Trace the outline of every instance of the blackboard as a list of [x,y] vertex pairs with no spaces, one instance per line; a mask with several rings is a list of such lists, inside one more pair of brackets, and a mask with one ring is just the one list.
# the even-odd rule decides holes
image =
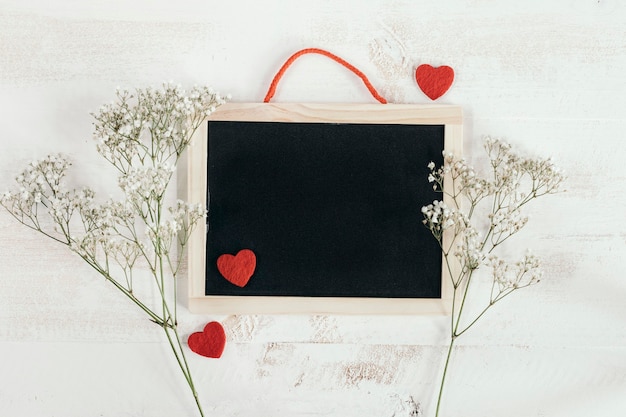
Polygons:
[[[204,235],[194,234],[190,251],[190,309],[197,311],[215,311],[228,313],[259,312],[363,313],[433,311],[445,312],[448,295],[440,247],[422,222],[421,207],[441,197],[427,180],[429,161],[441,165],[443,149],[460,148],[460,108],[451,106],[425,107],[410,105],[309,105],[230,104],[216,112],[194,138],[186,185],[193,199],[202,198],[207,203],[208,213]],[[256,263],[251,278],[241,284],[228,280],[218,266],[219,257],[236,255],[242,249],[254,253]]]

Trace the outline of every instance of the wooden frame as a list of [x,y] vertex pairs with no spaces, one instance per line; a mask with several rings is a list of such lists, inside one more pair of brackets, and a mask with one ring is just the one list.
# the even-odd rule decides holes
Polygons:
[[[205,296],[205,264],[206,224],[199,224],[193,231],[188,247],[188,308],[195,313],[232,314],[274,314],[293,313],[330,314],[450,314],[453,291],[448,270],[442,266],[442,297],[437,299],[296,297],[222,296]],[[224,121],[317,122],[340,123],[417,124],[444,125],[445,150],[460,155],[462,151],[462,109],[457,106],[430,105],[376,104],[279,104],[257,103],[229,103],[221,106],[208,120]],[[179,195],[185,200],[196,203],[206,201],[207,179],[205,174],[207,170],[207,149],[208,123],[204,123],[195,134],[186,158],[187,166],[181,165],[179,172]],[[445,186],[451,186],[451,181],[447,178]]]

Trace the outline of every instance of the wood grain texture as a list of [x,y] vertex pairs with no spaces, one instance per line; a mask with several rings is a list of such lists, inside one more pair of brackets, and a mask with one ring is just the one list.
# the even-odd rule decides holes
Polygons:
[[[10,187],[14,175],[31,159],[61,151],[74,159],[72,185],[93,184],[102,198],[118,194],[114,172],[95,154],[89,113],[113,98],[113,88],[152,85],[171,79],[186,85],[208,83],[240,103],[261,101],[274,74],[289,55],[305,47],[321,47],[339,55],[361,69],[385,98],[394,103],[432,104],[417,88],[412,75],[417,64],[451,65],[457,74],[450,91],[437,102],[463,107],[465,155],[473,162],[485,162],[480,139],[485,134],[504,137],[531,154],[552,155],[568,176],[568,192],[530,206],[530,223],[507,252],[515,257],[529,247],[543,259],[545,275],[541,283],[498,305],[478,326],[458,341],[442,411],[444,416],[577,417],[612,417],[626,412],[626,287],[621,260],[626,259],[626,224],[624,216],[626,177],[626,115],[626,4],[617,0],[443,1],[407,0],[266,2],[156,1],[0,1],[0,192]],[[193,405],[158,329],[63,248],[19,227],[6,212],[0,212],[0,407],[6,415],[42,416],[194,416]],[[394,416],[431,415],[445,348],[447,320],[440,318],[313,315],[193,315],[183,310],[180,330],[186,335],[200,330],[207,321],[220,320],[227,330],[227,347],[220,361],[191,356],[203,404],[210,416]],[[273,103],[301,102],[374,103],[358,79],[322,57],[301,57],[282,80]]]

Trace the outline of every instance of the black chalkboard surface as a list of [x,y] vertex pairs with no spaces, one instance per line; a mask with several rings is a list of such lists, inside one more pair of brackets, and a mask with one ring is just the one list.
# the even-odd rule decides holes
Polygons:
[[[443,302],[446,294],[440,246],[422,223],[421,206],[441,197],[427,180],[429,163],[442,164],[442,149],[451,147],[451,119],[460,128],[460,110],[454,107],[454,117],[423,116],[426,110],[415,106],[387,105],[341,107],[338,116],[331,110],[337,105],[316,109],[265,104],[261,105],[231,105],[230,116],[212,117],[198,136],[205,146],[193,150],[195,160],[204,159],[203,163],[190,163],[195,169],[189,172],[189,179],[201,174],[208,214],[202,245],[190,260],[190,270],[200,265],[197,258],[202,258],[202,294],[196,276],[191,285],[190,308],[197,300],[226,312],[332,312],[375,312],[398,303]],[[252,251],[256,261],[253,273],[243,284],[227,279],[217,263],[220,257],[235,255],[241,250]],[[264,106],[272,106],[269,113]]]
[[[421,206],[439,197],[426,180],[429,172],[424,160],[441,164],[444,145],[444,125],[351,124],[211,121],[208,125],[208,182],[209,198],[206,267],[206,295],[259,295],[296,296],[437,298],[441,296],[441,252],[438,243],[422,223]],[[242,289],[223,278],[217,268],[217,258],[224,253],[236,253],[245,247],[256,253],[257,263],[255,273]]]

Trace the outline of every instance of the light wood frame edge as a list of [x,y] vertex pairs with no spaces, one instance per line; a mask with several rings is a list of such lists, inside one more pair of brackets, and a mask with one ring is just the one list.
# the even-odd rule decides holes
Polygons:
[[[442,299],[424,299],[320,297],[267,297],[245,296],[205,296],[204,289],[206,223],[202,220],[192,232],[187,249],[188,281],[188,308],[192,313],[233,314],[370,314],[374,315],[391,314],[450,314],[453,290],[447,265],[442,264]],[[307,104],[229,103],[220,107],[208,120],[245,121],[269,121],[357,123],[424,124],[445,124],[445,151],[461,156],[463,148],[462,109],[458,106],[436,105],[388,104]],[[206,152],[208,129],[207,123],[203,123],[194,134],[186,156],[181,159],[185,163],[179,164],[178,179],[179,198],[192,203],[206,203],[206,175],[196,175],[207,172]],[[453,274],[460,267],[456,264],[452,264]],[[449,197],[444,196],[444,202],[450,205]]]

